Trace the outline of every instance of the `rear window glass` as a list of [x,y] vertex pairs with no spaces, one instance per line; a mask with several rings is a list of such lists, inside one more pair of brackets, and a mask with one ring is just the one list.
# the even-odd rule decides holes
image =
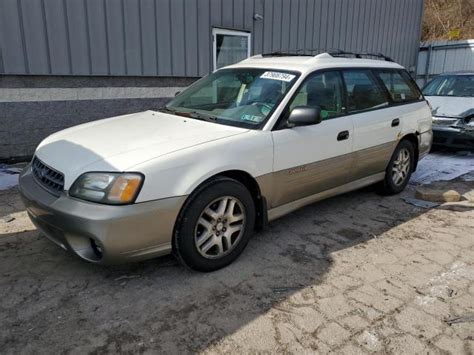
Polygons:
[[380,108],[388,105],[388,101],[385,95],[377,83],[370,71],[366,70],[349,70],[343,71],[343,75],[346,87],[348,106],[348,111],[352,113],[372,109]]
[[417,88],[414,83],[407,78],[403,76],[401,72],[397,71],[379,71],[377,74],[382,81],[384,85],[388,91],[393,102],[397,103],[402,102],[418,100],[420,98],[420,94]]

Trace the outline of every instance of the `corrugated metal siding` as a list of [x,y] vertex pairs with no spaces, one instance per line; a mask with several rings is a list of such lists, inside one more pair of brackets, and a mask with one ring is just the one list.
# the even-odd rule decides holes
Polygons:
[[[34,0],[0,0],[0,74],[64,75],[196,76],[204,75],[211,70],[211,26],[251,31],[253,53],[258,53],[289,49],[324,49],[337,48],[345,50],[380,52],[390,56],[407,67],[414,67],[416,63],[423,5],[421,0]],[[264,16],[264,20],[253,20],[255,12]]]
[[461,41],[435,41],[423,43],[419,51],[417,70],[417,82],[421,87],[431,78],[442,73],[458,71],[470,71],[474,72],[474,40],[463,40]]

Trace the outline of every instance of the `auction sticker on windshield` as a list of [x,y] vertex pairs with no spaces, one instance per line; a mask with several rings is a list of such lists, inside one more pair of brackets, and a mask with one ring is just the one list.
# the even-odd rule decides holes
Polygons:
[[267,71],[261,75],[260,78],[267,79],[277,80],[282,81],[288,82],[292,81],[295,77],[295,75],[281,72]]

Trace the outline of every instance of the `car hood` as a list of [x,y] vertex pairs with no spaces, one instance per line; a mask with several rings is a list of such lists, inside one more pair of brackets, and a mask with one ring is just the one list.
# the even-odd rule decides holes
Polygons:
[[65,186],[70,185],[75,178],[83,172],[96,170],[109,171],[124,171],[148,160],[201,144],[247,132],[247,129],[229,126],[152,111],[147,111],[139,113],[121,116],[97,121],[77,126],[55,133],[44,140],[38,147],[35,154],[42,161],[53,168],[65,174]]
[[427,96],[425,97],[430,104],[432,108],[432,115],[436,117],[455,117],[460,118],[465,117],[474,110],[473,99],[472,97],[463,97],[441,96]]

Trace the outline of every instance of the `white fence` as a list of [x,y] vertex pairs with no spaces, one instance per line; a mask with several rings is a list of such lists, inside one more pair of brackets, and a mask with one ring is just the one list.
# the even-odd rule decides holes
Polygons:
[[416,78],[418,85],[422,87],[432,78],[437,75],[442,73],[460,71],[470,71],[474,72],[474,40],[464,40],[462,41],[438,41],[426,42],[421,44],[418,59]]

